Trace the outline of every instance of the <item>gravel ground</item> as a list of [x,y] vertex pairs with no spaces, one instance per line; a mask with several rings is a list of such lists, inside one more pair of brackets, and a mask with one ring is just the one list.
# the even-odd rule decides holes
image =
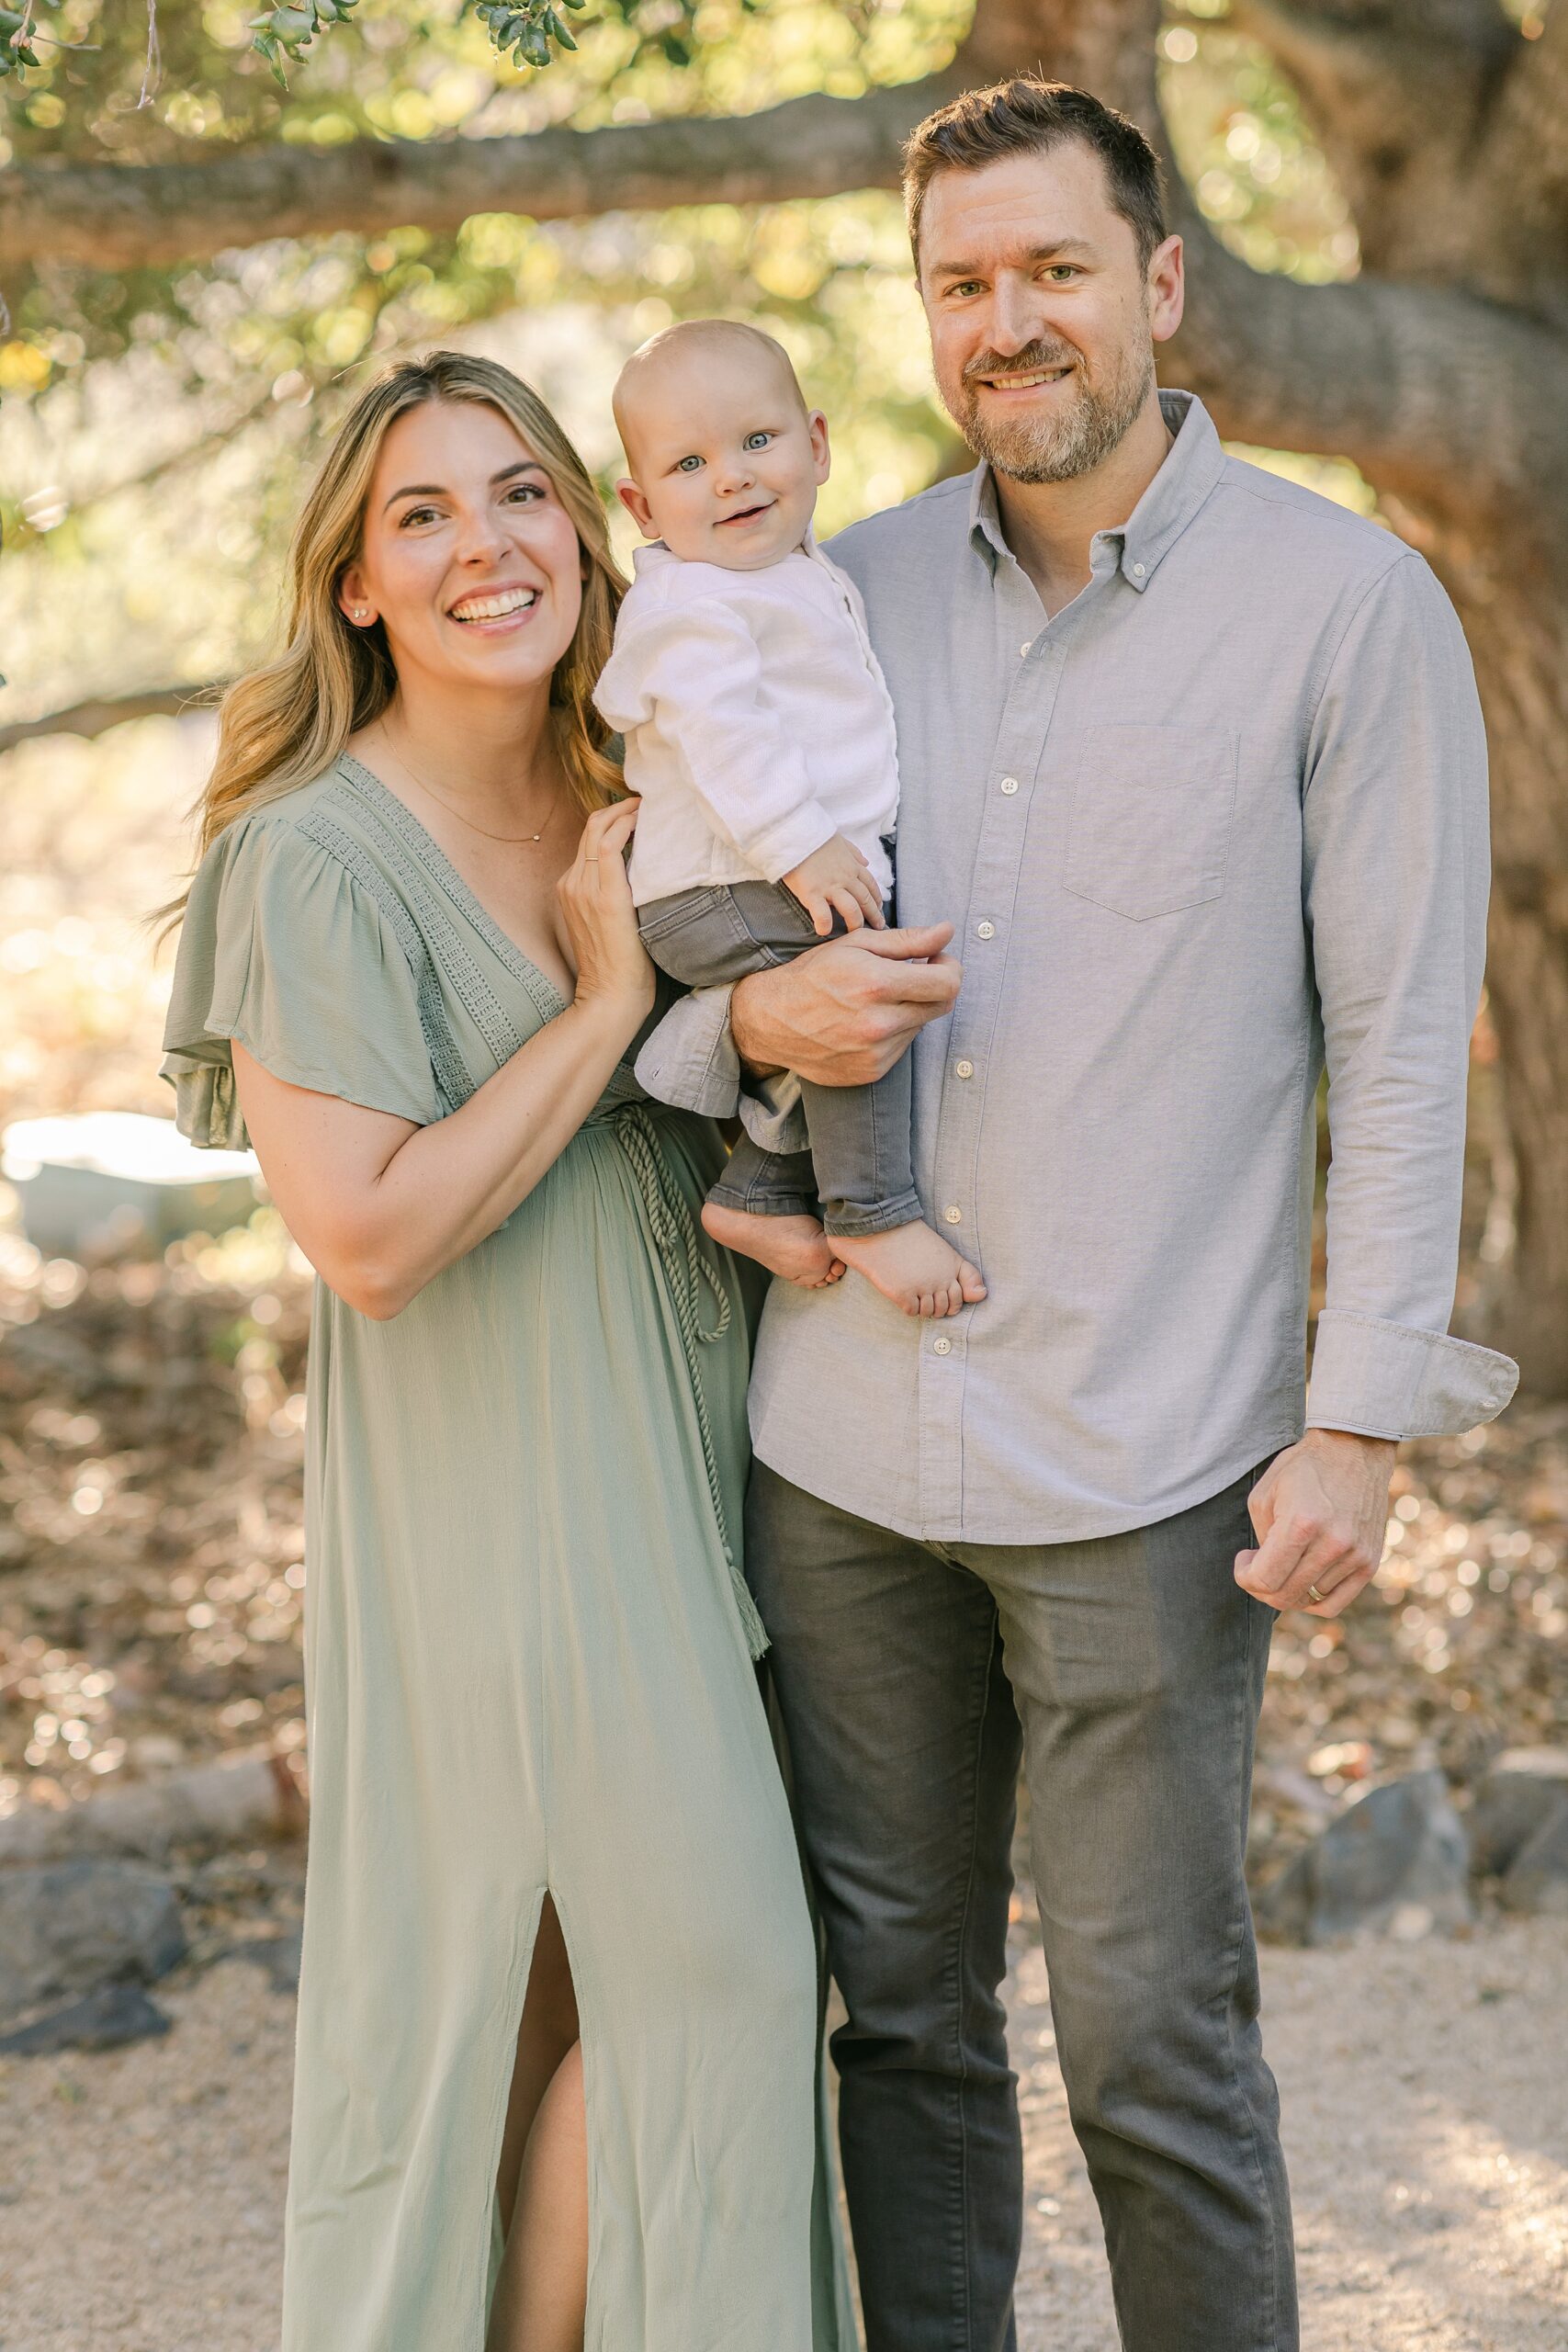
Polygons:
[[[1266,1952],[1269,2047],[1284,2091],[1306,2311],[1305,2352],[1561,2352],[1568,2335],[1568,1927],[1546,1922],[1490,1930],[1470,1941],[1335,1953]],[[177,2021],[172,2036],[119,2053],[0,2063],[0,2352],[275,2352],[293,2009],[254,1965],[230,1959],[159,1995]],[[1029,2237],[1020,2296],[1021,2352],[1114,2352],[1115,2338],[1094,2206],[1066,2124],[1039,1955],[1025,1921],[1018,1931],[1011,2011],[1027,2119]]]

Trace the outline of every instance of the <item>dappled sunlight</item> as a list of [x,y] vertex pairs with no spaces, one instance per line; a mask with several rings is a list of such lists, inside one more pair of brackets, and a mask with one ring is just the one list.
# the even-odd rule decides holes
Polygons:
[[[1264,1951],[1264,2045],[1280,2084],[1308,2345],[1323,2352],[1560,2352],[1568,2277],[1568,2049],[1560,1989],[1568,1962],[1568,1921],[1515,1926],[1460,1943],[1314,1953]],[[1112,2352],[1117,2342],[1098,2211],[1068,2120],[1032,1902],[1025,1896],[1013,1937],[1009,2035],[1025,2125],[1025,2245],[1018,2301],[1023,2338],[1056,2352]]]
[[1322,2343],[1399,2347],[1397,2352],[1468,2352],[1478,2343],[1557,2349],[1568,2278],[1568,2135],[1562,2092],[1568,2072],[1560,1989],[1568,1957],[1568,1924],[1551,1919],[1499,1930],[1476,1940],[1425,1947],[1416,1981],[1408,1951],[1380,1946],[1348,1954],[1265,1954],[1265,2037],[1281,2087],[1305,2287]]
[[149,918],[177,890],[190,854],[188,814],[211,753],[212,720],[197,716],[180,720],[154,718],[117,730],[96,743],[59,736],[24,742],[0,756],[0,1123],[55,1112],[111,1109],[172,1114],[172,1097],[156,1075],[157,1052],[169,983],[170,959],[155,958]]

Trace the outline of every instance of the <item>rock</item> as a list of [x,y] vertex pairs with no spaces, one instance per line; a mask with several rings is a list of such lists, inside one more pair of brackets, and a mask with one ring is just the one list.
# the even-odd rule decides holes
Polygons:
[[187,1949],[178,1903],[169,1880],[144,1865],[120,1861],[77,1861],[0,1871],[0,2016],[17,2016],[44,2001],[118,1980],[157,1981],[179,1962]]
[[1566,1792],[1513,1860],[1502,1880],[1499,1895],[1506,1908],[1517,1913],[1568,1916],[1568,1796]]
[[1317,1946],[1382,1937],[1410,1941],[1436,1930],[1452,1931],[1472,1918],[1467,1838],[1440,1771],[1429,1769],[1376,1787],[1348,1804],[1258,1900],[1258,1927],[1282,1940]]
[[[161,1857],[175,1847],[220,1846],[295,1835],[305,1826],[306,1806],[298,1759],[262,1747],[229,1754],[155,1779],[107,1791],[60,1809],[30,1806],[0,1820],[0,1864],[36,1862],[75,1855],[120,1853]],[[144,1758],[154,1747],[179,1752],[172,1742],[156,1742],[151,1737],[137,1744]]]
[[1568,1812],[1568,1780],[1534,1769],[1505,1769],[1502,1763],[1488,1772],[1477,1789],[1469,1819],[1472,1870],[1484,1877],[1507,1872],[1523,1849],[1556,1816]]
[[169,2032],[171,2021],[137,1984],[119,1983],[102,1985],[85,1997],[0,2039],[0,2054],[26,2056],[49,2054],[71,2049],[104,2051]]
[[302,1940],[302,1928],[297,1928],[278,1936],[248,1939],[231,1946],[228,1956],[242,1959],[264,1968],[274,1991],[296,1996],[299,1992]]
[[1534,1747],[1506,1750],[1494,1760],[1493,1769],[1498,1771],[1527,1773],[1568,1782],[1568,1747],[1543,1746]]

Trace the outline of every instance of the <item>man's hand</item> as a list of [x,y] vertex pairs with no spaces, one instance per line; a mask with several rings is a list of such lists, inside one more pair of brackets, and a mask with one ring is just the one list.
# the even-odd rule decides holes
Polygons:
[[876,929],[886,928],[880,894],[863,852],[841,832],[837,832],[780,879],[807,910],[818,935],[826,939],[833,931],[836,915],[852,933],[868,924]]
[[731,1003],[731,1031],[740,1057],[760,1072],[786,1068],[816,1084],[840,1086],[872,1084],[892,1068],[925,1023],[949,1013],[959,993],[963,967],[942,953],[953,934],[950,922],[928,927],[858,932],[809,950],[785,966],[747,977],[735,987]]
[[1241,1588],[1276,1610],[1297,1609],[1329,1619],[1342,1613],[1376,1573],[1384,1549],[1389,1488],[1396,1450],[1394,1442],[1315,1428],[1276,1458],[1248,1497],[1248,1507],[1259,1548],[1236,1555],[1235,1576]]

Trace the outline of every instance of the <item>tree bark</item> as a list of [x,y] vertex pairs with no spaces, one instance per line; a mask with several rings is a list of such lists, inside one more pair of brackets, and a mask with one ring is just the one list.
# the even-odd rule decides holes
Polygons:
[[1495,868],[1487,978],[1516,1192],[1512,1256],[1489,1279],[1469,1329],[1516,1355],[1536,1392],[1568,1396],[1568,6],[1556,0],[1538,40],[1527,40],[1491,0],[1237,0],[1232,15],[1269,48],[1290,76],[1353,202],[1369,273],[1348,288],[1287,289],[1243,271],[1250,300],[1204,232],[1181,358],[1228,433],[1241,438],[1352,458],[1379,493],[1386,516],[1431,562],[1453,597],[1472,651],[1488,725]]
[[[1472,1320],[1477,1332],[1517,1356],[1526,1385],[1540,1394],[1568,1396],[1568,594],[1525,554],[1514,559],[1514,535],[1482,519],[1469,548],[1440,533],[1427,550],[1453,594],[1472,648],[1486,709],[1492,771],[1494,874],[1487,978],[1490,1009],[1499,1042],[1505,1114],[1516,1182],[1513,1253],[1491,1276]],[[1407,536],[1420,541],[1413,518],[1404,517]]]

